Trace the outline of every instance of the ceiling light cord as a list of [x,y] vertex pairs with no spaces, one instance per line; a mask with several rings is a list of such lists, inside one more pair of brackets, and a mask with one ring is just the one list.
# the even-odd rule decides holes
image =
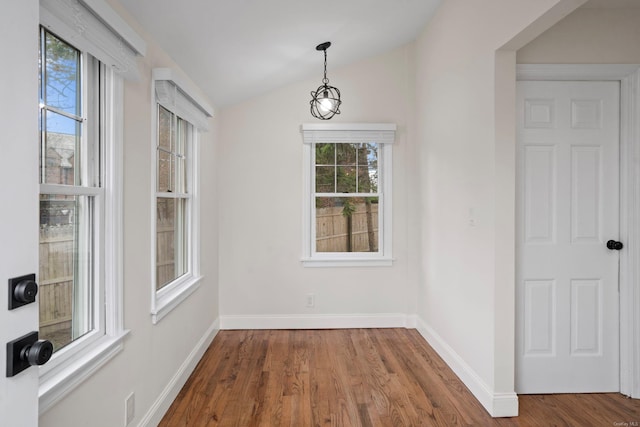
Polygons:
[[322,81],[323,82],[325,86],[327,86],[329,82],[329,80],[327,77],[327,52],[325,48],[324,51],[324,77]]

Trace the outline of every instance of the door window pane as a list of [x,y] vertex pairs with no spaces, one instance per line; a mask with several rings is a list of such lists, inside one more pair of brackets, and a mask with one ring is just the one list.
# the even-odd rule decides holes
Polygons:
[[92,302],[93,258],[93,198],[86,196],[73,196],[40,194],[39,286],[40,338],[51,340],[56,351],[93,330]]

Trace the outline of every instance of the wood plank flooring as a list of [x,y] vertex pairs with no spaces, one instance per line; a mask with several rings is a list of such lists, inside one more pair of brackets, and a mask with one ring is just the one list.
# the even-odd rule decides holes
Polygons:
[[195,426],[239,426],[276,427],[335,426],[339,427],[402,426],[617,426],[633,427],[640,425],[640,402],[617,394],[600,394],[520,396],[520,417],[492,419],[451,370],[414,329],[343,329],[339,330],[272,330],[220,331],[159,425],[166,427]]

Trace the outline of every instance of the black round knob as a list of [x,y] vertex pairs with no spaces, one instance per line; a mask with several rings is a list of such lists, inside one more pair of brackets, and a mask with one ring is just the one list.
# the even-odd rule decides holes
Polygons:
[[613,240],[609,240],[606,245],[608,249],[613,250],[620,250],[624,247],[623,246],[622,242],[617,241]]
[[53,353],[53,346],[51,342],[47,340],[39,340],[29,346],[25,346],[21,352],[21,358],[27,361],[31,366],[36,365],[42,365],[46,363],[51,357]]
[[23,280],[16,285],[14,289],[14,298],[18,301],[24,303],[30,303],[35,301],[35,298],[38,291],[38,287],[35,281],[31,280]]

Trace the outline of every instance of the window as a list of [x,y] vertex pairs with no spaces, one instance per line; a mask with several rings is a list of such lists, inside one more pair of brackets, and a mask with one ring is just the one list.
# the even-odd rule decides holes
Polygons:
[[391,179],[392,157],[391,145],[394,141],[395,125],[385,124],[320,124],[316,125],[303,125],[305,179],[305,220],[303,265],[308,266],[335,266],[390,265],[392,261],[391,250]]
[[93,295],[99,293],[102,280],[96,267],[97,261],[103,254],[99,243],[101,231],[98,225],[103,223],[102,202],[104,196],[100,166],[102,155],[98,128],[98,118],[102,109],[99,93],[101,82],[100,63],[89,55],[85,55],[50,32],[41,28],[40,77],[40,120],[41,126],[40,153],[40,233],[39,282],[40,338],[51,340],[55,353],[89,333],[104,329]]
[[190,240],[188,219],[191,208],[191,192],[187,189],[191,184],[192,140],[193,126],[167,109],[158,104],[157,130],[158,136],[157,140],[156,165],[157,169],[156,220],[156,289],[159,290],[192,270],[188,264],[189,256]]
[[205,102],[199,101],[186,84],[169,69],[153,69],[154,89],[156,96],[154,122],[155,134],[153,147],[154,169],[153,178],[155,191],[153,199],[154,217],[152,221],[154,241],[153,252],[152,322],[156,323],[197,288],[200,282],[199,259],[198,154],[198,131],[207,130],[207,119],[211,116],[210,109]]
[[[137,75],[133,63],[135,55],[144,51],[144,46],[124,22],[110,14],[112,10],[99,0],[91,4],[110,16],[100,17],[82,4],[68,0],[40,0],[39,96],[40,150],[39,281],[40,338],[50,340],[54,346],[54,355],[48,363],[40,367],[39,411],[44,412],[122,349],[124,335],[122,301],[122,130],[123,77]],[[125,29],[128,34],[126,41],[114,28]],[[78,13],[69,13],[70,7]]]

